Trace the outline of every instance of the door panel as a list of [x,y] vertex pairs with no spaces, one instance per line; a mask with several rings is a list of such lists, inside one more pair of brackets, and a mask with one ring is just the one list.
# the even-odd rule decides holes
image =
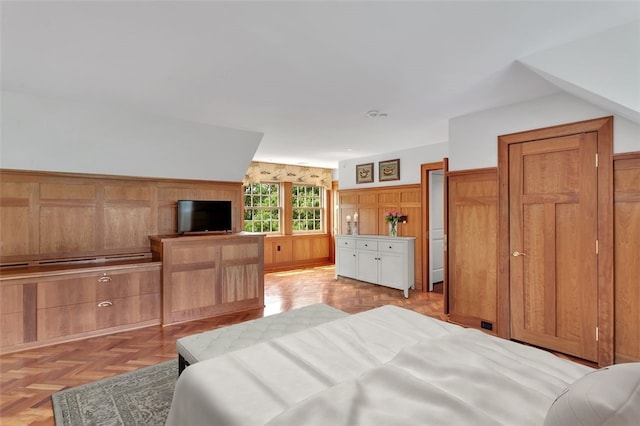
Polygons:
[[514,339],[595,361],[598,357],[596,337],[597,315],[597,170],[596,166],[597,136],[592,132],[509,145],[509,199],[511,295],[511,332]]

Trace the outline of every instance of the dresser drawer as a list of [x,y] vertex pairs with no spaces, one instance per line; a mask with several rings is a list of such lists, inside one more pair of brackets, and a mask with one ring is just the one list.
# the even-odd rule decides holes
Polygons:
[[372,250],[377,251],[378,249],[378,243],[377,241],[367,240],[357,240],[357,249],[362,250]]
[[160,293],[148,294],[106,300],[102,300],[96,304],[96,328],[100,329],[113,327],[160,319],[160,310],[161,302]]
[[398,242],[391,240],[382,240],[378,242],[378,249],[380,252],[395,253],[407,253],[407,244],[404,242]]
[[337,248],[354,248],[356,247],[356,243],[354,239],[350,238],[341,238],[337,239]]
[[89,332],[95,330],[96,303],[94,302],[52,307],[44,309],[38,309],[37,314],[37,339],[40,340],[50,339],[65,336],[69,336],[81,333]]
[[41,282],[37,283],[37,309],[46,309],[50,308],[88,303],[95,301],[95,296],[98,283],[98,276],[83,276],[85,277],[70,278]]
[[128,271],[124,273],[117,271],[113,273],[104,272],[98,279],[98,284],[96,287],[96,295],[95,300],[100,301],[104,299],[128,297],[142,295],[160,293],[160,269],[153,271],[146,271],[134,272]]

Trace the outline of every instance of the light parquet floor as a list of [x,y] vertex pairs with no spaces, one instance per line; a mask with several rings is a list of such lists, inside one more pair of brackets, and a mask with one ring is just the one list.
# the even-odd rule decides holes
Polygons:
[[402,306],[424,314],[444,319],[442,294],[412,291],[409,298],[405,299],[401,291],[344,278],[334,279],[334,266],[327,266],[265,274],[265,308],[221,317],[195,321],[166,327],[156,326],[125,332],[0,356],[0,425],[54,425],[50,396],[60,390],[105,378],[175,358],[177,354],[175,345],[176,339],[196,333],[317,303],[325,303],[349,313],[356,313],[387,304]]

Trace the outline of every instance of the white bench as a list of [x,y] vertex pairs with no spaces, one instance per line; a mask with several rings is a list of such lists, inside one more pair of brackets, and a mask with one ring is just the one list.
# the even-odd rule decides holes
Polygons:
[[348,316],[347,313],[324,304],[316,304],[296,309],[265,317],[177,339],[176,345],[179,359],[179,374],[189,365],[233,351],[288,334],[292,333],[340,318]]

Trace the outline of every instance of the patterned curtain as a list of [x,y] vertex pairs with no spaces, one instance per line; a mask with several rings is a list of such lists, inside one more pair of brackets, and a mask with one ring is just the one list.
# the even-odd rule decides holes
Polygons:
[[306,184],[323,187],[330,190],[332,186],[332,170],[323,168],[301,166],[259,162],[252,162],[244,177],[243,182],[245,186],[252,183],[269,182],[290,182],[300,184]]

